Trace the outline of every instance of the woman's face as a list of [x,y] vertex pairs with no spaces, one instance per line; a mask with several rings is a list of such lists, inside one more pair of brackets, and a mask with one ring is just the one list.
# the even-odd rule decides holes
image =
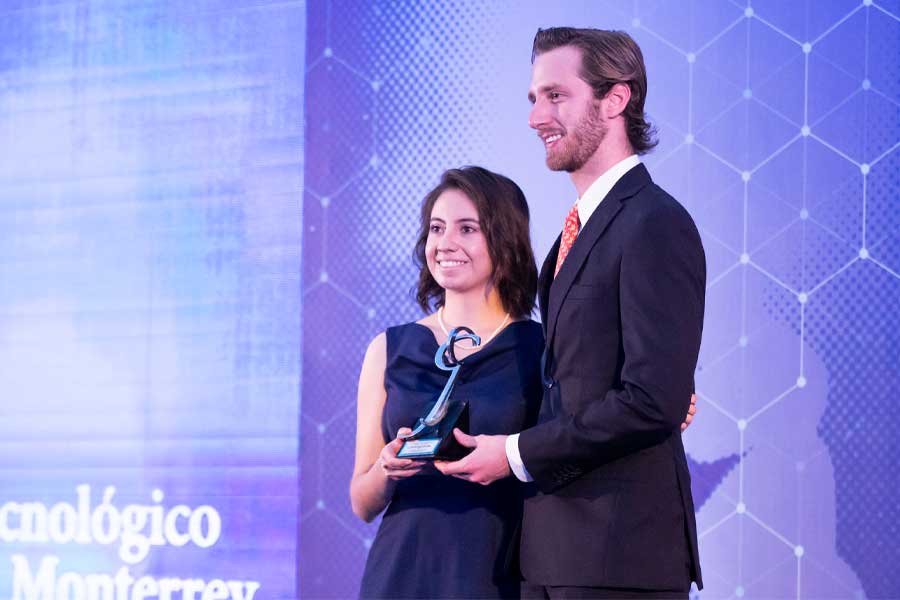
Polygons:
[[429,232],[426,242],[425,251],[427,265],[432,276],[442,288],[460,293],[476,290],[484,290],[490,282],[493,270],[486,239],[482,230],[476,206],[466,194],[456,189],[448,189],[442,193],[434,203],[431,213]]

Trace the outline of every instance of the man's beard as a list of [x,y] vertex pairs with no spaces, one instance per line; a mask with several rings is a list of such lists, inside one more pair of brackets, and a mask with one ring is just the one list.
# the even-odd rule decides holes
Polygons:
[[561,141],[565,140],[566,146],[554,155],[548,152],[546,159],[547,166],[554,171],[575,172],[582,168],[595,153],[605,138],[609,128],[603,121],[600,115],[600,103],[592,102],[586,114],[570,131]]

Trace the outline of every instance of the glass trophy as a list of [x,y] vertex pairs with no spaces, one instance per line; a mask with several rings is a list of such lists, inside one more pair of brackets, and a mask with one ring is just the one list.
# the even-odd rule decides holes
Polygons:
[[469,453],[470,449],[458,444],[452,430],[456,427],[468,434],[468,403],[460,400],[451,400],[451,394],[462,362],[455,357],[455,346],[459,341],[468,340],[474,348],[481,344],[481,338],[467,327],[461,326],[451,331],[446,342],[439,347],[435,355],[435,365],[443,370],[450,371],[450,376],[441,393],[434,403],[429,406],[426,414],[418,420],[410,433],[398,436],[404,441],[397,455],[400,458],[427,460],[456,460]]

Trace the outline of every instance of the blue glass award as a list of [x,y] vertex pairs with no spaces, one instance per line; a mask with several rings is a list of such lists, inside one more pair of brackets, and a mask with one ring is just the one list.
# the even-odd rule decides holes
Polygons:
[[468,403],[461,400],[452,400],[451,396],[462,361],[458,360],[455,354],[455,344],[464,340],[471,342],[473,348],[481,345],[481,338],[468,328],[461,326],[451,331],[446,342],[439,347],[435,355],[435,365],[443,370],[450,371],[450,376],[438,398],[429,406],[425,415],[420,417],[410,433],[398,436],[405,441],[396,455],[401,458],[432,460],[456,460],[469,453],[471,449],[464,447],[457,442],[453,432],[454,427],[468,433]]

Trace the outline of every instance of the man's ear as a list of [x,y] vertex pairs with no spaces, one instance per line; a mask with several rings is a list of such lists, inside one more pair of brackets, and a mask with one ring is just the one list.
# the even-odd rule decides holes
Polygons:
[[624,83],[616,83],[610,89],[604,98],[604,102],[606,105],[606,118],[611,119],[617,117],[624,111],[630,101],[631,93],[630,87]]

